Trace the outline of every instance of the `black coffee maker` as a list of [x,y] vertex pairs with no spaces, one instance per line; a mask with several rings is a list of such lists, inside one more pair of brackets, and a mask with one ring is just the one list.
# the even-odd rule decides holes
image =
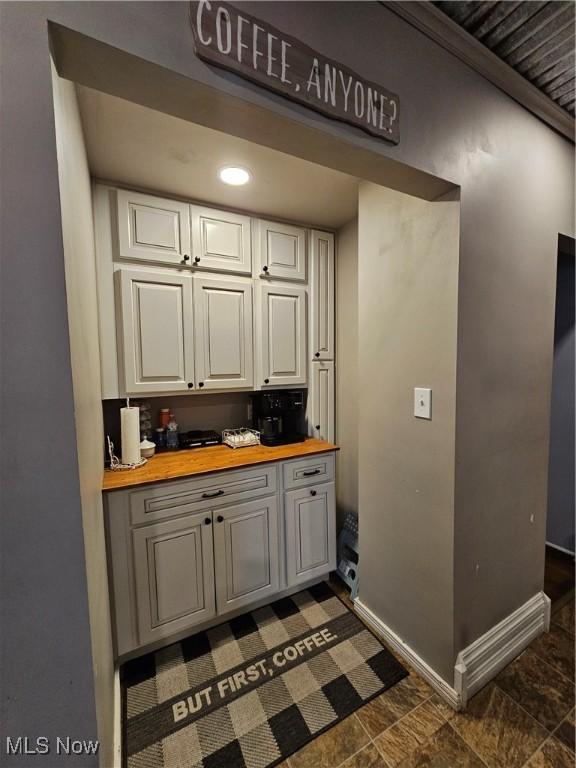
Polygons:
[[303,390],[278,390],[276,391],[263,391],[252,394],[253,425],[260,433],[261,444],[268,446],[274,446],[305,441],[306,437],[305,426],[305,394]]

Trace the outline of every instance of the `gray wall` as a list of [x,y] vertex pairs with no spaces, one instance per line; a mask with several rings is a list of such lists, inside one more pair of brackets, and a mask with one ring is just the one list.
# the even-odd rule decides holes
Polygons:
[[575,551],[575,437],[574,433],[575,413],[575,299],[574,295],[575,272],[574,245],[572,241],[572,253],[566,253],[559,250],[556,289],[556,303],[552,399],[547,534],[548,542],[571,552]]
[[[129,79],[143,67],[138,60],[121,69],[96,68],[89,57],[67,63],[82,68],[86,84],[106,81],[106,90],[164,108],[171,102],[173,113],[192,115],[298,155],[315,154],[321,162],[371,178],[385,168],[389,173],[387,185],[400,188],[399,175],[415,187],[427,180],[429,193],[435,186],[434,179],[405,171],[400,162],[462,185],[459,289],[454,561],[455,577],[455,649],[464,646],[542,587],[554,302],[554,267],[557,232],[573,233],[573,147],[462,63],[378,3],[244,3],[245,8],[401,95],[402,105],[401,143],[394,148],[207,66],[193,56],[187,3],[45,3],[2,4],[2,294],[3,432],[10,444],[3,454],[2,579],[3,729],[93,734],[95,722],[88,615],[75,438],[47,28],[49,19],[154,63],[146,82]],[[198,82],[225,93],[235,112],[204,113]],[[294,122],[284,133],[266,129],[269,114]],[[196,82],[168,77],[162,66]],[[196,88],[194,98],[181,98],[188,85]],[[347,152],[341,138],[356,150]],[[153,90],[159,80],[168,87]]]

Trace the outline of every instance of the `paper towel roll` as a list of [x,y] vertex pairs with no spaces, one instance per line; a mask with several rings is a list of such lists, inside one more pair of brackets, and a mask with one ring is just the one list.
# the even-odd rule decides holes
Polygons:
[[135,464],[139,462],[141,458],[140,451],[140,434],[139,411],[139,407],[123,407],[121,410],[121,437],[122,459],[122,464]]

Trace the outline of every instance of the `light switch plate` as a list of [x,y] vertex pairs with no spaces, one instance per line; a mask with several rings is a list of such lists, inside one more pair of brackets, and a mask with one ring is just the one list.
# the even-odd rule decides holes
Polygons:
[[418,418],[427,419],[431,419],[431,408],[432,390],[429,388],[414,388],[414,416]]

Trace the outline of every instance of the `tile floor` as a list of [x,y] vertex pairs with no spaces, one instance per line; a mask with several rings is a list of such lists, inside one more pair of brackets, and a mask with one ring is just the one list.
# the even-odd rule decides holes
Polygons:
[[[412,669],[407,678],[310,743],[283,763],[281,768],[465,768],[573,768],[575,763],[574,658],[574,601],[572,592],[569,599],[561,601],[553,608],[551,631],[535,640],[528,649],[471,700],[465,713],[454,713]],[[334,590],[342,594],[341,582],[333,581]]]

